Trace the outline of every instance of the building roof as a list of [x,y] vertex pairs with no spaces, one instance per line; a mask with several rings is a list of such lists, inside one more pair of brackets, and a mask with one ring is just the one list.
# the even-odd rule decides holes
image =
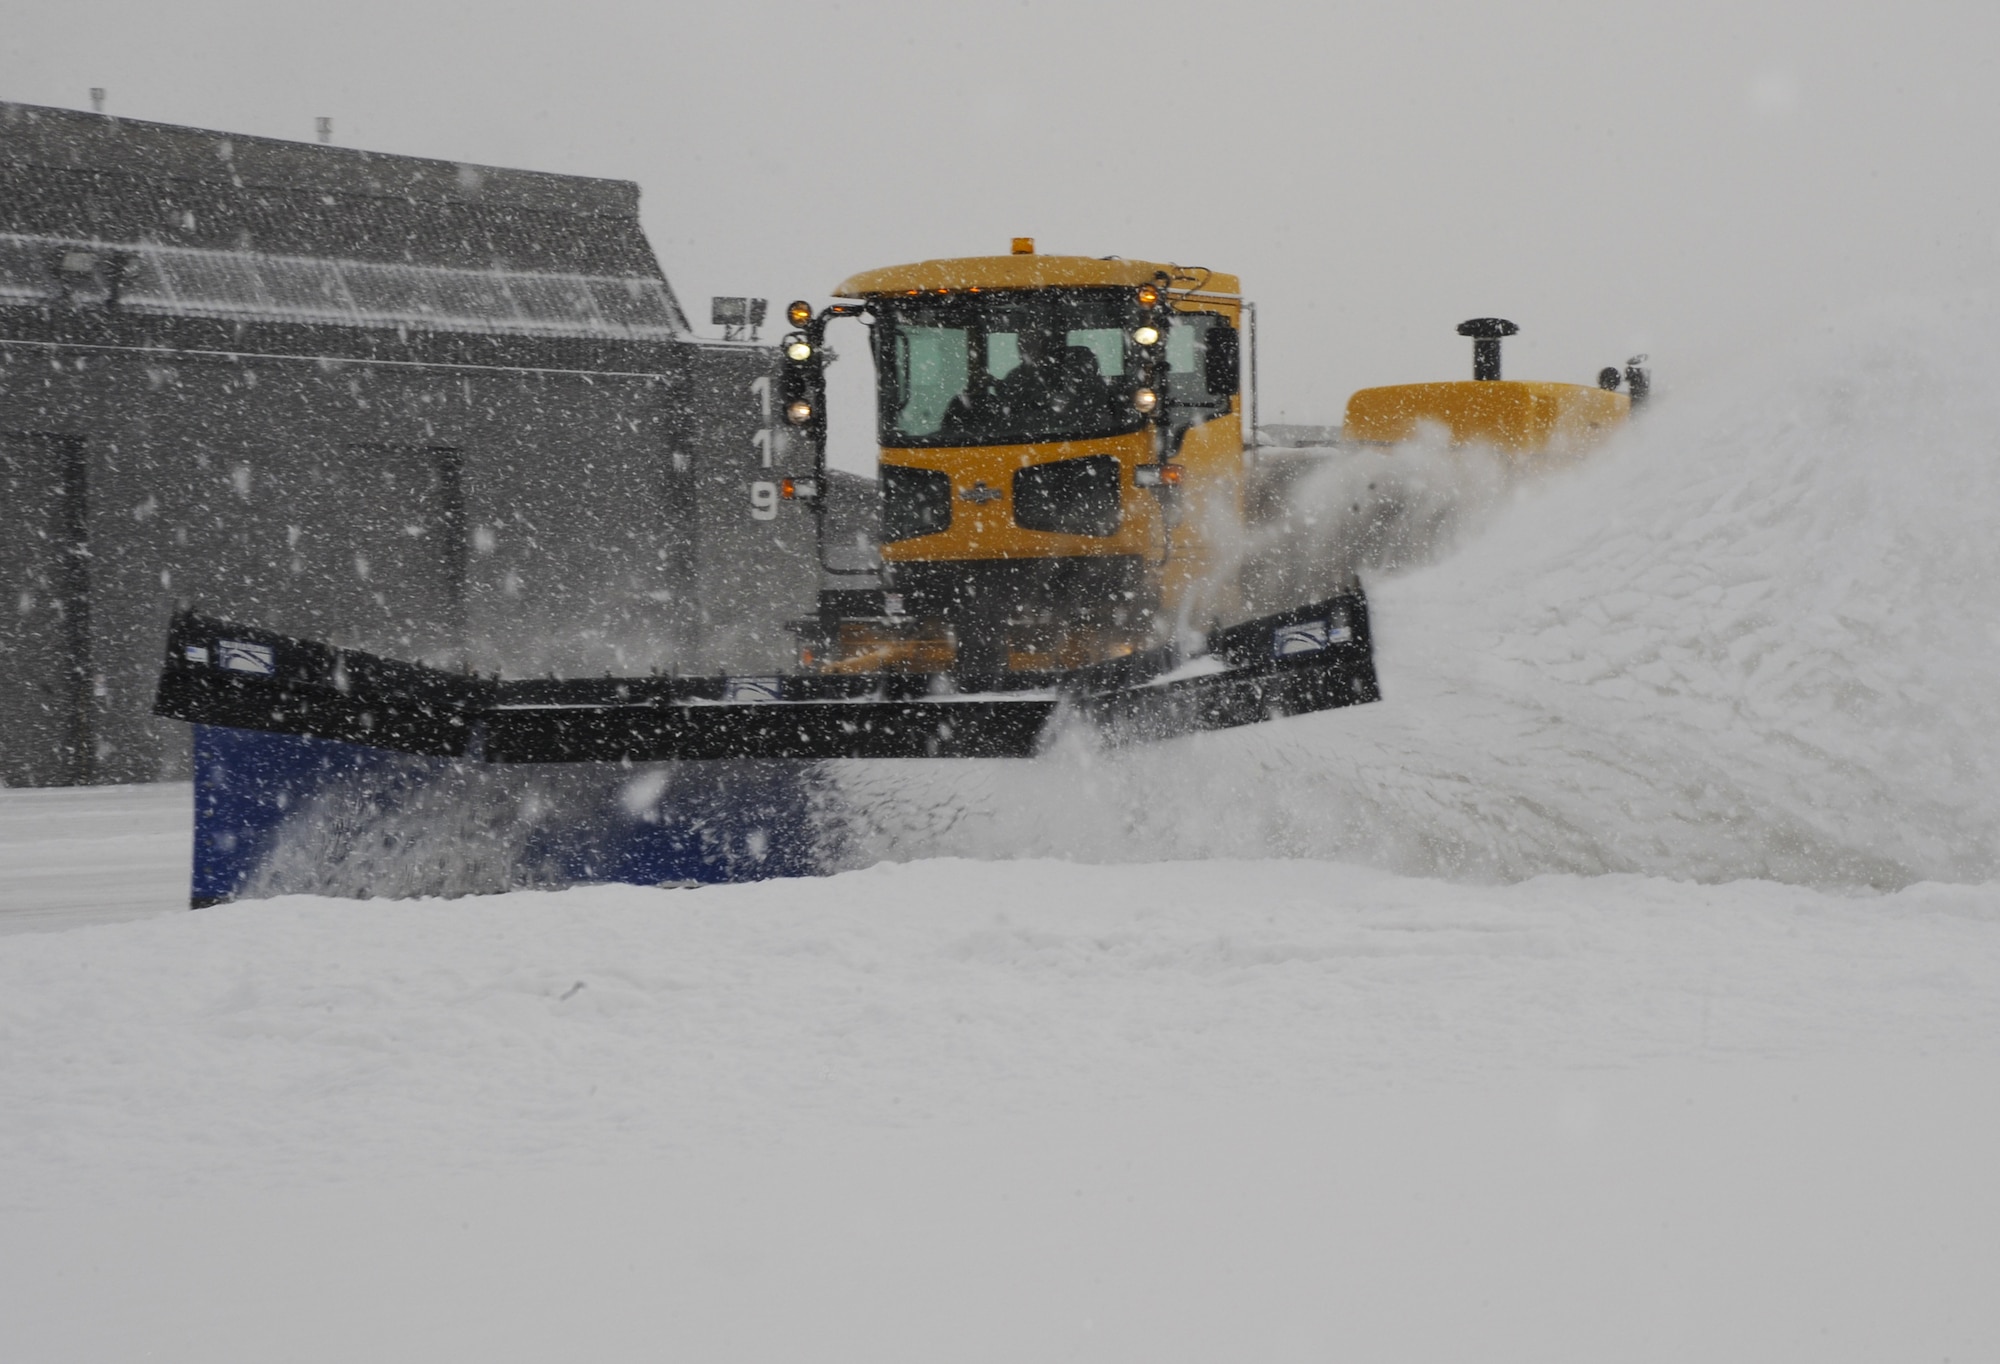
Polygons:
[[338,324],[661,339],[688,334],[688,324],[638,223],[638,187],[629,182],[498,168],[217,132],[0,102],[0,304],[112,296],[121,308],[178,315],[329,322]]

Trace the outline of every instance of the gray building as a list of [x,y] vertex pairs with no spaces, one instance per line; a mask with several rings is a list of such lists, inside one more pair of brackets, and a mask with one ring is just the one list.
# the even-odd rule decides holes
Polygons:
[[817,580],[808,519],[788,503],[772,521],[752,517],[749,485],[789,472],[771,414],[771,349],[696,339],[640,228],[634,184],[369,153],[0,103],[0,630],[0,784],[146,781],[187,772],[187,734],[148,713],[166,622],[176,604],[376,652],[515,675],[774,669],[793,657],[783,620],[809,610]]

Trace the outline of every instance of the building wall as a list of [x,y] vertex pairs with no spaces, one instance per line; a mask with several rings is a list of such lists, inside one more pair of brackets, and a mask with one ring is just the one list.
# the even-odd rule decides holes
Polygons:
[[[383,654],[516,675],[775,670],[792,656],[783,620],[810,611],[814,581],[802,514],[789,507],[782,525],[749,518],[746,475],[760,472],[753,435],[761,416],[749,388],[769,365],[763,350],[686,347],[660,374],[464,371],[282,357],[131,353],[0,342],[0,418],[11,534],[0,557],[14,601],[0,643],[9,660],[0,703],[0,780],[145,780],[184,772],[185,733],[147,714],[168,615],[178,605]],[[88,752],[53,753],[51,743],[76,743],[78,705],[63,680],[72,669],[88,690]]]

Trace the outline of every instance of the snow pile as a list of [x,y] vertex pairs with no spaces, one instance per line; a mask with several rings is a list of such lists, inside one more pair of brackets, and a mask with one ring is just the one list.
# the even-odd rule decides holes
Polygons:
[[1756,882],[1709,887],[1622,875],[1471,887],[1308,861],[1106,866],[935,861],[828,877],[676,891],[620,886],[437,901],[278,899],[0,942],[0,1354],[40,1362],[704,1360],[1367,1359],[1532,1361],[1991,1358],[2000,1327],[1992,1273],[2000,1188],[1988,1175],[2000,1106],[1991,1078],[2000,1030],[2000,887],[1921,886],[1873,897]]
[[1482,536],[1441,565],[1372,584],[1384,704],[1111,756],[1076,742],[1036,765],[846,765],[849,856],[1063,856],[1100,860],[1273,855],[1351,858],[1418,874],[1511,879],[1547,872],[1635,871],[1706,880],[1756,876],[1803,883],[1896,886],[1924,879],[1976,881],[2000,874],[2000,547],[1990,522],[2000,498],[1998,339],[1950,309],[1912,304],[1864,319],[1713,390],[1668,401],[1577,473],[1517,493]]
[[1861,899],[1761,882],[1706,889],[1642,878],[1547,878],[1516,886],[1462,886],[1306,861],[1115,866],[938,861],[819,878],[673,891],[618,886],[441,901],[269,900],[92,929],[0,938],[0,1201],[117,1184],[287,1184],[392,1171],[498,1170],[795,1140],[800,1132],[964,1122],[1181,1097],[1364,1093],[1382,1084],[1461,1082],[1501,1069],[1617,1067],[1669,1057],[1760,1058],[1987,1049],[2000,1031],[2000,903],[1994,888],[1928,886]]

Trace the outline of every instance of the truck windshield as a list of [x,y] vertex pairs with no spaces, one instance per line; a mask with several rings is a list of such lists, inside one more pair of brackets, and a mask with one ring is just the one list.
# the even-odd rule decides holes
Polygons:
[[1127,333],[1136,320],[1136,303],[1128,289],[1094,289],[1013,291],[895,299],[878,303],[875,335],[882,445],[903,448],[1015,444],[1113,436],[1139,430],[1146,419],[1131,405],[1137,356]]

